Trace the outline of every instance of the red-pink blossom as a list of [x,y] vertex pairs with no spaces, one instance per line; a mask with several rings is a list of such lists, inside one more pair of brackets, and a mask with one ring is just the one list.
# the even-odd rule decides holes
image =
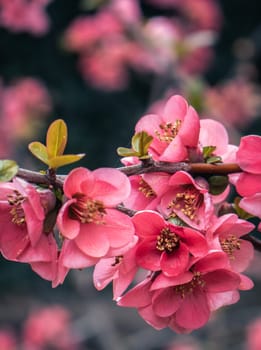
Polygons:
[[150,174],[136,175],[130,176],[129,178],[131,186],[131,192],[128,198],[124,202],[125,206],[134,210],[142,210],[149,209],[153,210],[157,208],[163,194],[167,191],[168,187],[168,183],[170,175],[166,173],[148,173]]
[[252,243],[246,240],[241,238],[243,236],[247,234],[252,231],[256,227],[252,223],[238,218],[237,214],[227,214],[217,218],[213,217],[211,226],[206,234],[209,240],[210,247],[213,249],[221,249],[227,254],[232,269],[237,272],[241,272],[245,270],[249,265],[254,255],[254,251]]
[[133,280],[138,268],[137,266],[135,252],[136,254],[136,247],[137,237],[135,236],[135,241],[131,244],[134,246],[127,250],[123,255],[119,255],[114,257],[105,259],[101,259],[95,266],[94,270],[93,277],[94,284],[97,290],[103,290],[111,281],[113,284],[113,299],[115,300],[120,297]]
[[203,235],[199,232],[187,227],[176,226],[164,220],[164,219],[159,213],[152,211],[140,211],[132,218],[135,228],[135,232],[141,238],[137,245],[136,254],[137,264],[143,268],[153,271],[161,271],[168,276],[176,276],[185,272],[190,262],[190,256],[204,256],[207,252],[208,248],[207,243]]
[[162,115],[151,114],[143,116],[136,125],[135,132],[145,131],[154,138],[149,148],[149,152],[155,160],[176,162],[183,161],[188,159],[188,152],[189,148],[194,148],[198,146],[199,128],[199,118],[193,107],[189,106],[184,98],[178,95],[174,95],[167,101]]
[[195,229],[206,230],[210,223],[211,218],[213,214],[214,208],[211,197],[208,191],[208,185],[205,180],[200,178],[194,179],[190,174],[183,171],[179,171],[172,175],[169,181],[169,189],[163,196],[158,210],[164,215],[164,217],[170,220],[171,218],[175,219],[177,217]]
[[195,260],[186,272],[178,276],[169,277],[161,273],[147,278],[120,298],[117,305],[129,307],[136,307],[139,313],[144,320],[155,328],[160,329],[168,327],[180,333],[188,332],[201,327],[206,324],[211,315],[213,305],[227,305],[238,301],[238,290],[250,288],[253,286],[251,282],[240,275],[230,270],[227,256],[224,252],[218,251],[212,251],[204,257]]
[[64,182],[64,192],[66,199],[58,215],[57,224],[60,231],[65,240],[61,254],[64,265],[70,268],[80,268],[93,265],[101,258],[109,257],[120,255],[133,239],[134,229],[130,218],[116,209],[117,205],[126,199],[130,192],[130,184],[128,178],[122,173],[115,169],[103,168],[92,171],[85,168],[76,168],[69,173]]

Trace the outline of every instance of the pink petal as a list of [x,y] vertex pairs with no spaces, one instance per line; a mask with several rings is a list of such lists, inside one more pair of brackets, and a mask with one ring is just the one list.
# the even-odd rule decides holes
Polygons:
[[166,103],[163,113],[163,118],[165,122],[174,122],[177,120],[181,120],[183,123],[184,117],[187,113],[188,105],[186,101],[182,96],[178,95],[173,95],[175,96],[170,97]]
[[260,193],[255,194],[255,195],[241,199],[239,206],[247,212],[251,214],[260,218],[261,218],[261,193]]
[[190,282],[194,276],[192,272],[187,271],[181,274],[182,275],[168,277],[162,273],[156,277],[156,278],[153,282],[151,288],[151,290],[155,290],[169,287],[173,286],[180,285]]
[[92,197],[103,202],[105,206],[114,206],[118,204],[124,200],[129,196],[131,187],[130,188],[130,183],[128,177],[117,169],[109,168],[101,168],[93,171],[93,173],[95,180],[94,186],[90,195]]
[[204,257],[197,261],[194,266],[194,270],[200,272],[205,273],[219,269],[225,268],[229,267],[229,261],[227,255],[222,251],[212,251]]
[[147,241],[149,240],[139,243],[136,251],[136,255],[137,265],[149,270],[155,271],[160,270],[160,260],[161,252],[159,252],[156,248],[156,243],[153,239],[153,241]]
[[208,300],[211,311],[214,311],[224,306],[233,304],[239,301],[240,297],[240,295],[238,291],[237,290],[233,290],[233,291],[224,292],[214,293],[208,293]]
[[163,121],[161,117],[155,114],[149,114],[147,115],[146,115],[141,118],[140,119],[136,125],[135,129],[135,133],[138,133],[142,131],[146,131],[149,135],[154,136],[155,136],[155,130],[159,130],[159,126]]
[[195,257],[204,255],[206,254],[208,250],[208,246],[205,237],[199,232],[189,228],[185,227],[184,228],[184,236],[182,236],[182,241],[185,243],[189,250],[191,254],[195,256]]
[[67,176],[64,182],[64,192],[67,197],[70,198],[75,194],[78,193],[82,193],[82,183],[85,182],[85,187],[88,186],[91,190],[93,181],[93,176],[91,171],[85,168],[81,167],[72,170]]
[[197,147],[199,139],[200,125],[200,123],[199,118],[197,113],[194,109],[193,107],[189,106],[188,110],[183,122],[182,121],[181,127],[179,133],[180,138],[181,138],[184,145],[188,147]]
[[70,207],[75,201],[76,203],[76,199],[71,199],[73,200],[68,200],[62,207],[59,212],[57,219],[57,225],[63,237],[65,237],[69,239],[73,239],[79,234],[80,230],[80,223],[78,220],[72,219],[69,217],[69,213]]
[[166,225],[164,218],[158,213],[154,211],[150,211],[148,210],[146,211],[141,211],[137,213],[132,217],[132,221],[135,227],[135,231],[138,236],[144,238],[150,238],[155,237],[155,239],[160,232]]
[[127,307],[144,307],[150,304],[151,304],[151,300],[152,294],[149,290],[151,285],[151,281],[150,278],[147,278],[141,282],[137,285],[131,289],[117,301],[117,305]]
[[94,258],[104,257],[108,251],[110,246],[109,241],[106,234],[106,227],[103,226],[103,230],[97,229],[100,225],[90,223],[88,224],[81,224],[80,234],[75,238],[75,242],[78,248],[85,254]]
[[260,152],[259,154],[261,147],[261,137],[256,135],[249,135],[241,138],[239,149],[237,153],[237,161],[240,167],[244,170],[251,173],[256,174],[260,174],[261,172],[261,165]]
[[187,329],[196,329],[201,327],[205,325],[209,319],[210,315],[210,309],[207,300],[206,294],[199,289],[195,289],[192,293],[187,294],[182,304],[176,313],[176,321],[178,325]]
[[216,155],[222,156],[222,154],[226,153],[228,145],[228,135],[227,131],[223,125],[219,122],[211,119],[202,119],[204,120],[200,120],[200,129],[199,140],[202,147],[205,146],[214,146],[217,148],[214,152],[215,156]]
[[174,252],[170,253],[163,252],[160,262],[161,268],[163,273],[168,276],[176,276],[184,272],[188,265],[189,259],[189,252],[187,247],[181,242],[180,243],[179,248],[177,248]]
[[178,162],[187,160],[188,154],[187,150],[181,138],[178,134],[170,143],[165,149],[162,153],[159,158],[160,161],[173,162]]
[[252,243],[245,240],[240,240],[240,249],[236,250],[233,252],[233,256],[230,260],[230,264],[231,264],[233,270],[237,272],[241,272],[245,270],[249,265],[254,256],[254,249]]
[[261,192],[261,175],[257,174],[241,173],[235,185],[236,185],[236,189],[238,193],[242,196],[250,196],[254,195],[259,192]]
[[93,279],[94,285],[97,290],[101,290],[105,288],[118,274],[118,265],[114,265],[115,261],[115,258],[110,258],[106,259],[101,259],[95,266],[93,274]]
[[220,269],[215,271],[207,273],[208,274],[204,275],[203,279],[206,283],[205,287],[207,291],[212,292],[224,292],[234,290],[238,288],[240,283],[240,279],[239,275],[231,271],[224,269]]
[[96,232],[100,234],[104,234],[110,245],[110,247],[115,248],[122,247],[132,242],[134,235],[134,226],[129,216],[114,209],[106,209],[105,224],[94,224],[93,228]]
[[98,259],[93,257],[88,256],[81,251],[77,246],[74,241],[66,241],[68,240],[64,241],[62,249],[60,255],[60,264],[68,268],[79,269],[95,265],[97,263]]
[[167,288],[162,291],[161,290],[156,292],[155,293],[152,300],[153,307],[153,311],[155,312],[157,316],[164,317],[168,317],[175,313],[180,306],[182,302],[182,299],[180,295],[176,293],[174,289],[172,288]]
[[168,326],[169,320],[169,318],[162,318],[156,315],[155,314],[153,310],[151,305],[148,305],[148,306],[140,308],[138,311],[140,315],[149,325],[158,330],[160,330]]

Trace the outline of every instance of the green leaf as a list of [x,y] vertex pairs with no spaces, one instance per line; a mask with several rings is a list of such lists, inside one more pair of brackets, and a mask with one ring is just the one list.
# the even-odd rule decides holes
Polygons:
[[49,158],[51,158],[62,155],[66,146],[67,142],[68,135],[66,123],[61,119],[58,119],[53,122],[49,127],[47,132],[46,141],[46,145],[47,151]]
[[213,175],[208,178],[209,188],[209,192],[214,195],[218,195],[224,192],[224,191],[228,185],[229,182],[228,177],[229,176],[223,175]]
[[212,156],[214,157],[210,157],[206,159],[206,163],[210,164],[221,163],[222,163],[222,158],[218,156]]
[[131,148],[119,147],[117,149],[117,153],[118,155],[123,157],[136,156],[138,157],[139,154]]
[[36,142],[31,142],[28,146],[29,149],[34,156],[44,163],[48,165],[49,165],[49,162],[47,150],[46,146],[41,143],[42,142],[34,141]]
[[246,220],[251,219],[249,218],[253,218],[255,217],[251,214],[250,214],[243,209],[239,206],[241,199],[240,197],[236,197],[234,200],[234,202],[233,206],[236,212],[239,217],[240,218]]
[[203,148],[203,155],[204,159],[206,159],[213,155],[213,153],[216,149],[216,146],[206,146],[204,147]]
[[49,168],[56,169],[62,166],[68,165],[80,160],[81,159],[86,155],[84,154],[74,154],[70,155],[70,154],[68,155],[63,155],[51,158],[50,160],[49,158]]
[[148,134],[144,131],[143,131],[136,134],[132,137],[132,144],[133,150],[137,152],[139,157],[139,158],[144,159],[149,157],[148,152],[149,147],[153,139],[153,137]]
[[12,160],[0,160],[0,181],[3,182],[7,182],[11,180],[17,173],[19,168],[16,162]]

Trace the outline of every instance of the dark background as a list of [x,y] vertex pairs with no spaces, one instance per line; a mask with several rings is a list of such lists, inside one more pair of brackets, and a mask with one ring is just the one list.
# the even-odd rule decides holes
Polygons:
[[[31,76],[41,79],[46,85],[51,95],[53,103],[53,110],[46,122],[46,129],[50,121],[62,117],[69,125],[69,135],[68,152],[86,153],[86,157],[80,164],[91,169],[106,166],[116,166],[120,165],[116,151],[117,146],[129,146],[135,123],[151,102],[155,81],[152,76],[132,73],[129,87],[121,92],[105,92],[92,88],[81,77],[76,67],[77,56],[61,49],[61,36],[72,20],[80,13],[78,0],[54,0],[47,9],[52,23],[51,30],[44,37],[36,38],[28,34],[13,34],[0,27],[0,74],[5,85],[18,77]],[[9,324],[20,330],[22,322],[31,309],[37,305],[43,305],[57,303],[66,305],[72,312],[75,327],[83,339],[84,349],[111,350],[157,350],[164,349],[174,339],[187,339],[187,337],[176,336],[168,330],[157,332],[144,323],[136,314],[135,310],[117,308],[111,300],[111,288],[99,293],[92,287],[91,273],[89,271],[71,272],[63,285],[54,290],[50,286],[49,282],[44,281],[33,273],[28,266],[1,260],[0,278],[0,327]],[[211,85],[234,74],[235,59],[233,53],[233,44],[235,39],[243,37],[250,38],[255,42],[256,50],[253,60],[257,68],[255,80],[260,83],[261,75],[261,2],[257,0],[224,0],[220,2],[224,16],[224,22],[220,37],[216,45],[216,58],[204,77]],[[244,349],[245,328],[251,318],[261,314],[259,275],[258,270],[253,272],[256,286],[253,291],[243,292],[241,302],[222,311],[204,328],[192,334],[201,342],[200,348],[210,350],[225,349]],[[245,133],[261,133],[260,115],[254,123],[246,127]],[[45,130],[44,127],[37,139],[44,141]],[[26,144],[21,144],[18,148],[26,151]],[[144,7],[145,11],[151,11],[150,6]],[[256,262],[261,265],[259,255]],[[39,163],[35,162],[35,168],[39,167]],[[20,155],[16,161],[21,161]]]

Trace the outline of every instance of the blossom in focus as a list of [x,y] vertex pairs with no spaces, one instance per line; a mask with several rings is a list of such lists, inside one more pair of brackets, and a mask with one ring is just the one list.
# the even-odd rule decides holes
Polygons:
[[163,195],[159,206],[159,210],[167,220],[176,219],[177,217],[195,229],[206,230],[210,223],[214,210],[211,196],[208,191],[208,183],[202,178],[194,179],[190,174],[183,171],[179,171],[172,175],[169,181],[169,190]]
[[212,224],[209,229],[206,235],[209,239],[211,249],[221,249],[227,254],[232,270],[237,272],[241,272],[245,270],[249,265],[254,255],[254,249],[252,244],[248,241],[241,238],[243,236],[247,234],[252,231],[256,227],[252,223],[238,218],[236,214],[227,214],[221,216],[217,218],[213,217],[212,220]]
[[168,277],[161,273],[152,278],[148,277],[143,281],[130,290],[118,300],[118,305],[128,307],[136,307],[139,313],[144,320],[155,328],[160,329],[168,327],[179,333],[186,333],[199,328],[206,324],[210,317],[212,311],[219,307],[237,302],[239,297],[238,292],[239,289],[249,289],[253,286],[252,281],[230,270],[227,257],[225,253],[220,251],[213,251],[208,253],[205,257],[197,259],[186,272],[178,276]]
[[136,125],[135,130],[136,133],[143,131],[145,131],[154,138],[149,148],[149,152],[154,160],[175,162],[188,160],[189,154],[189,149],[197,148],[200,127],[199,122],[199,118],[193,107],[189,106],[184,98],[178,95],[173,95],[166,103],[162,115],[152,114],[146,115],[141,118]]
[[207,243],[204,236],[199,232],[187,227],[177,226],[165,221],[163,217],[156,212],[150,211],[140,211],[132,218],[135,228],[135,233],[139,236],[140,240],[137,245],[136,255],[137,265],[150,271],[160,271],[168,276],[176,276],[185,272],[190,262],[190,257],[193,256],[197,257],[206,255],[208,248]]
[[134,175],[129,177],[130,182],[131,186],[131,192],[128,198],[124,201],[124,205],[128,208],[135,210],[142,210],[149,209],[153,210],[157,208],[162,196],[168,189],[168,183],[170,175],[166,173],[150,173],[152,174]]
[[116,206],[126,199],[130,192],[130,184],[127,176],[115,169],[105,168],[98,169],[91,171],[85,168],[76,168],[69,173],[64,182],[64,193],[66,197],[65,202],[59,212],[57,220],[58,228],[61,234],[65,239],[62,249],[61,254],[62,263],[69,268],[81,268],[94,265],[102,258],[112,257],[123,254],[129,246],[133,239],[134,231],[133,225],[129,217],[116,209]]

